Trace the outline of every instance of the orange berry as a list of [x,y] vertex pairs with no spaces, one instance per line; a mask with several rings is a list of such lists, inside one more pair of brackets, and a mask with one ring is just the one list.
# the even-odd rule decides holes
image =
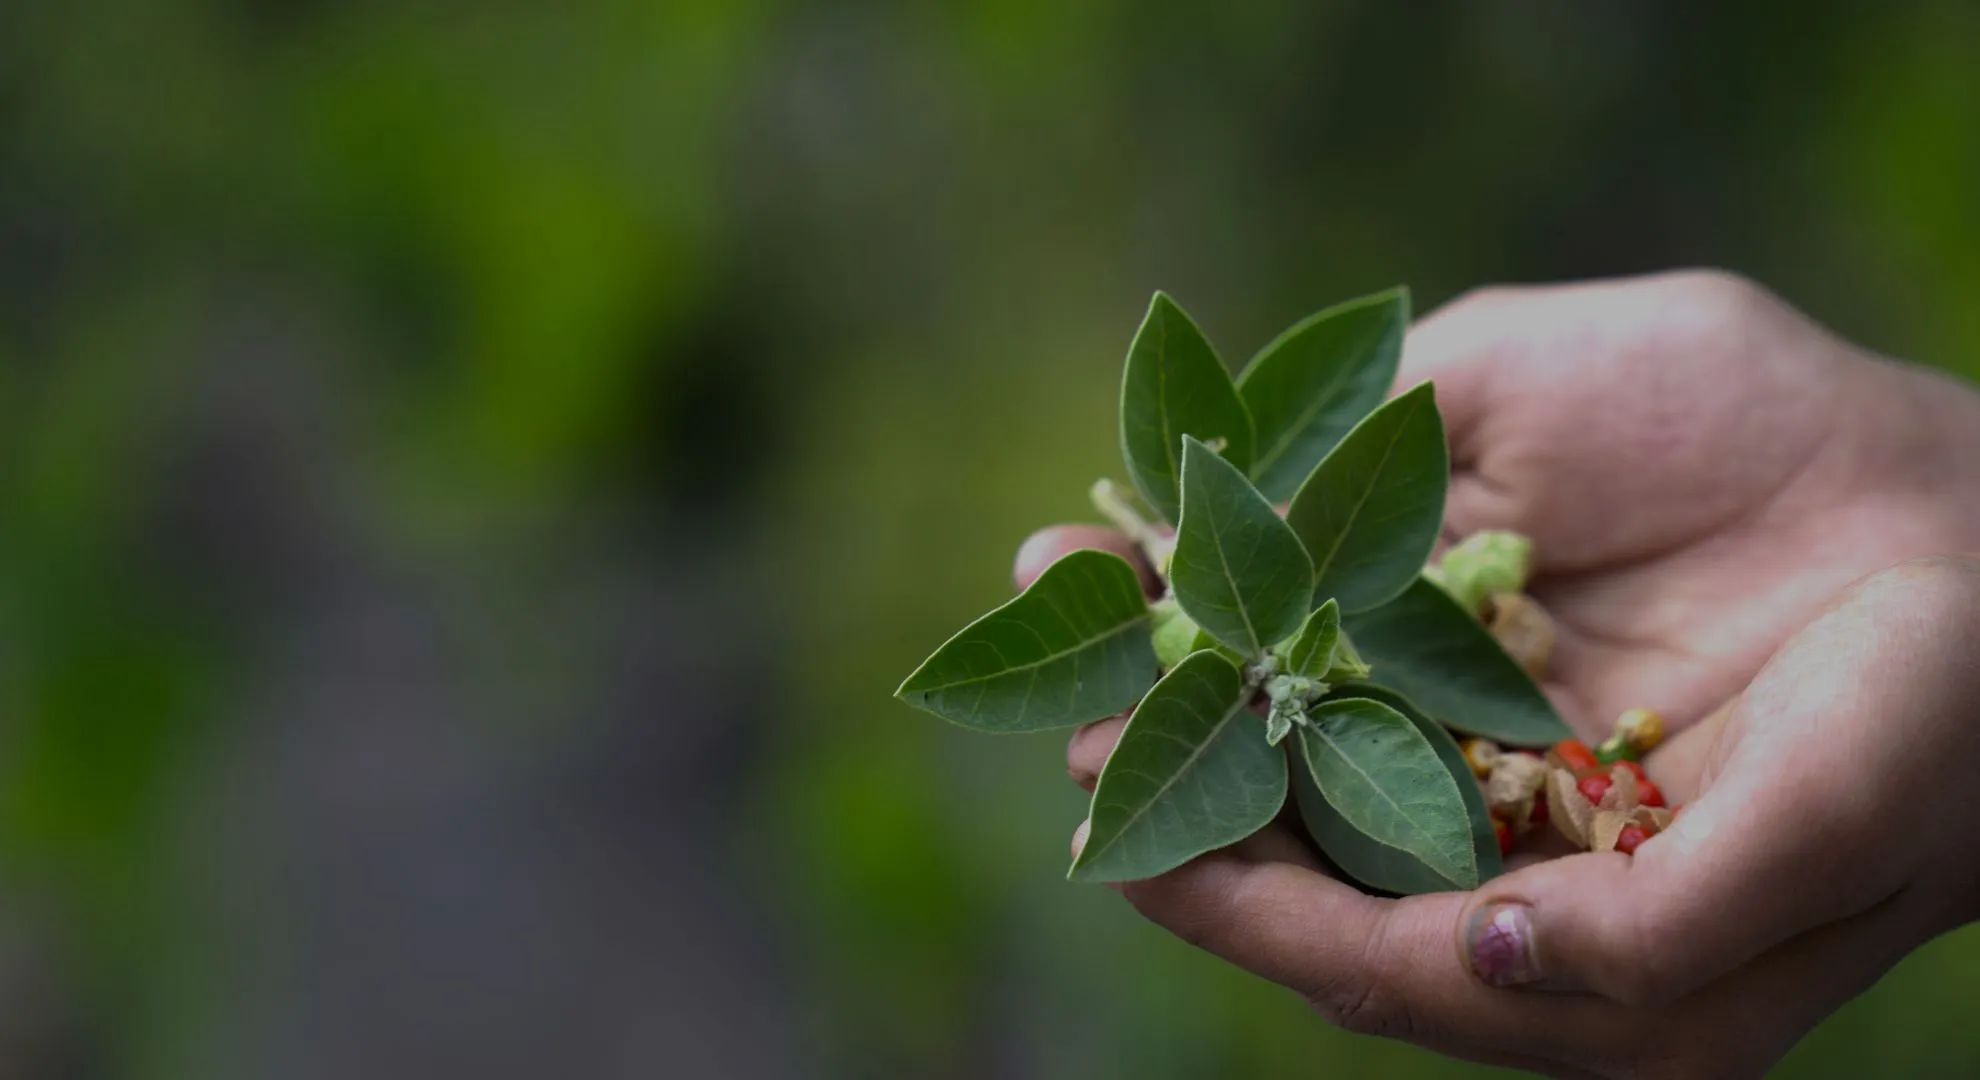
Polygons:
[[1577,739],[1567,739],[1556,743],[1552,748],[1555,755],[1572,770],[1577,772],[1598,767],[1599,763],[1593,751],[1584,743]]
[[1617,838],[1615,850],[1627,855],[1633,855],[1636,850],[1648,837],[1644,829],[1635,825],[1629,825],[1622,828]]
[[1640,805],[1652,807],[1663,807],[1665,803],[1665,797],[1655,783],[1645,778],[1639,778],[1639,801]]
[[1612,785],[1612,780],[1610,776],[1599,774],[1593,774],[1580,779],[1577,785],[1579,792],[1592,803],[1599,804]]

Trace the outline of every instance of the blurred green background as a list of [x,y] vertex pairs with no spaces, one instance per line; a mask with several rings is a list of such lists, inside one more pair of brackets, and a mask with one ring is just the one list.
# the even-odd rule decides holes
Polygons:
[[[0,5],[0,1075],[27,1077],[1430,1077],[1471,1073],[1423,1052],[1329,1032],[1293,999],[1144,927],[1111,892],[1063,884],[1065,841],[1084,810],[1053,738],[984,740],[911,713],[887,692],[947,632],[1008,593],[1008,556],[1034,524],[1083,516],[1086,482],[1117,467],[1110,419],[1121,354],[1151,289],[1171,290],[1234,359],[1324,303],[1403,281],[1423,311],[1474,285],[1710,264],[1740,269],[1869,347],[1980,374],[1980,9],[1969,3],[1089,4],[614,0],[456,5],[306,0],[82,0]],[[1980,1075],[1980,936],[1969,930],[1925,949],[1807,1040],[1781,1072],[1794,1077]]]

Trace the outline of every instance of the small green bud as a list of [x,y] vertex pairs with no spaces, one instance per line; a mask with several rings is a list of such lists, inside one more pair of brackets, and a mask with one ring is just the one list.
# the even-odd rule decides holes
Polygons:
[[1487,530],[1473,534],[1447,550],[1438,564],[1425,570],[1424,576],[1442,588],[1466,610],[1478,615],[1487,596],[1499,593],[1517,593],[1523,590],[1530,572],[1533,542],[1523,535],[1511,531]]
[[1197,642],[1200,632],[1199,625],[1183,611],[1174,597],[1167,597],[1153,605],[1153,641],[1158,663],[1165,669],[1172,669],[1198,647]]
[[1619,732],[1598,745],[1594,751],[1596,759],[1603,763],[1611,763],[1622,760],[1638,760],[1639,753]]
[[1150,605],[1153,617],[1152,636],[1158,662],[1163,669],[1172,669],[1193,652],[1212,649],[1241,668],[1251,663],[1251,659],[1219,643],[1183,611],[1172,595]]

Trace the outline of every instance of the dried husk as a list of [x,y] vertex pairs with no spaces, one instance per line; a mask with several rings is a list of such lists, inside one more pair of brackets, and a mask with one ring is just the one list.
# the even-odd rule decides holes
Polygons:
[[1632,814],[1633,820],[1646,830],[1646,834],[1653,835],[1667,829],[1674,819],[1674,814],[1671,810],[1661,807],[1637,806]]
[[1550,771],[1538,756],[1520,752],[1501,753],[1494,761],[1485,784],[1485,798],[1491,814],[1508,822],[1516,835],[1525,833],[1530,827],[1536,796],[1545,785]]
[[1460,747],[1467,763],[1478,778],[1485,779],[1504,752],[1496,743],[1486,739],[1474,737],[1465,740]]
[[1554,768],[1548,773],[1549,818],[1559,832],[1578,848],[1588,849],[1592,819],[1596,807],[1578,790],[1577,780],[1572,771],[1564,768]]
[[1597,809],[1593,814],[1590,829],[1590,851],[1614,851],[1623,828],[1636,824],[1631,813],[1609,809]]
[[1641,788],[1633,770],[1621,765],[1616,765],[1610,770],[1611,785],[1598,806],[1602,809],[1628,812],[1637,807],[1641,800]]
[[1522,593],[1494,593],[1486,599],[1484,621],[1490,632],[1527,673],[1536,679],[1544,677],[1556,639],[1556,628],[1553,619],[1536,601]]

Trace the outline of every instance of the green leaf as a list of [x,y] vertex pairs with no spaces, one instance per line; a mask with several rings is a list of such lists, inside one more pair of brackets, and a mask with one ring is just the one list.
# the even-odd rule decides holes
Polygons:
[[1323,679],[1330,670],[1340,635],[1340,615],[1338,602],[1330,598],[1309,616],[1286,652],[1286,669],[1289,673]]
[[1216,639],[1252,659],[1297,630],[1307,613],[1312,566],[1299,539],[1243,474],[1196,438],[1184,435],[1183,511],[1170,566],[1171,584],[1184,611]]
[[1308,771],[1328,805],[1368,839],[1409,854],[1441,878],[1461,888],[1476,887],[1480,872],[1472,841],[1472,823],[1462,791],[1431,743],[1408,717],[1381,702],[1364,698],[1337,698],[1324,701],[1309,711],[1307,724],[1299,731],[1299,747]]
[[1212,347],[1188,316],[1167,295],[1157,292],[1129,350],[1123,382],[1120,415],[1121,444],[1132,481],[1152,508],[1173,524],[1180,511],[1181,438],[1190,434],[1210,444],[1221,440],[1223,457],[1241,470],[1250,466],[1253,447],[1252,425],[1227,371]]
[[1388,604],[1344,619],[1344,626],[1381,681],[1408,697],[1433,718],[1448,726],[1506,743],[1531,746],[1545,745],[1573,735],[1541,690],[1480,623],[1433,583],[1419,579]]
[[1417,577],[1438,535],[1443,513],[1448,467],[1445,438],[1431,385],[1425,383],[1384,404],[1353,429],[1315,469],[1292,500],[1286,520],[1306,546],[1315,570],[1314,604],[1334,596],[1345,612],[1365,610],[1392,598]]
[[1080,549],[1058,559],[1022,594],[963,629],[926,660],[896,691],[902,700],[962,725],[989,732],[1019,732],[1074,725],[1108,717],[1132,706],[1155,680],[1157,668],[1151,640],[1150,611],[1134,569],[1116,554]]
[[1244,839],[1271,821],[1284,803],[1289,778],[1284,752],[1265,743],[1262,719],[1248,708],[1253,694],[1238,668],[1215,652],[1196,652],[1157,683],[1133,713],[1098,780],[1089,813],[1090,833],[1068,876],[1079,881],[1132,881],[1161,874],[1203,853]]
[[[1392,893],[1411,894],[1473,887],[1444,877],[1415,855],[1372,839],[1349,822],[1325,800],[1306,768],[1293,769],[1292,788],[1303,823],[1319,847],[1340,870],[1366,887]],[[1471,844],[1480,882],[1502,873],[1502,861],[1492,820],[1483,796],[1456,741],[1442,726],[1425,716],[1404,697],[1380,686],[1357,686],[1342,696],[1364,697],[1388,706],[1406,717],[1429,742],[1463,797],[1470,824]]]
[[1266,497],[1278,502],[1290,498],[1313,468],[1353,426],[1382,402],[1395,378],[1410,309],[1408,290],[1400,287],[1330,307],[1298,323],[1269,344],[1247,364],[1236,385],[1254,423],[1256,445],[1250,474]]
[[1354,645],[1351,636],[1343,629],[1339,633],[1335,646],[1332,662],[1324,678],[1331,683],[1338,684],[1348,681],[1368,679],[1371,669]]

